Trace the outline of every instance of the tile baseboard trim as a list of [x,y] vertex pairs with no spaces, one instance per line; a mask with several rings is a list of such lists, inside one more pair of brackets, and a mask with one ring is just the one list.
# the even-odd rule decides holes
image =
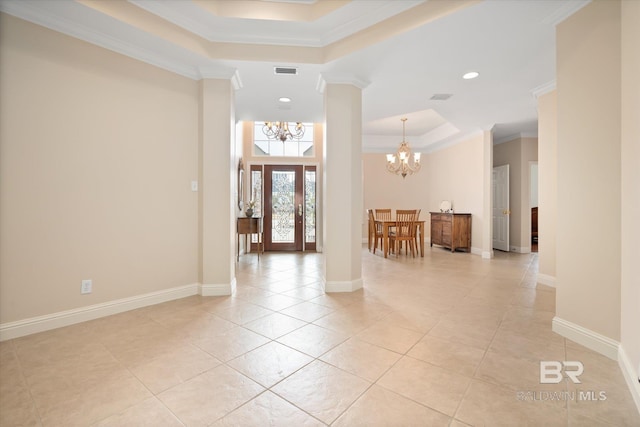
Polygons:
[[541,284],[555,288],[556,286],[556,277],[554,276],[538,273],[537,278],[537,282]]
[[616,361],[618,360],[620,343],[614,340],[576,324],[555,316],[552,321],[552,330],[562,336],[586,347],[611,359]]
[[0,341],[7,340],[75,324],[156,304],[199,294],[199,286],[197,283],[183,286],[107,302],[26,319],[18,321],[0,324]]
[[324,291],[329,293],[332,292],[353,292],[358,290],[363,287],[363,281],[361,278],[356,280],[350,281],[324,281]]
[[640,413],[640,371],[636,372],[622,344],[619,345],[618,363],[635,403],[638,412]]

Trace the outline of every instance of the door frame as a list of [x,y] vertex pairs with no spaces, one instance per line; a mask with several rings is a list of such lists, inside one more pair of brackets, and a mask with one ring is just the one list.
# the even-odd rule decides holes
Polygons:
[[[493,201],[492,212],[493,235],[492,238],[492,248],[508,252],[510,251],[510,244],[509,229],[510,225],[509,192],[509,164],[499,166],[494,166],[492,172]],[[498,192],[498,185],[500,185],[502,192]],[[498,197],[502,194],[503,197]]]
[[[253,172],[259,172],[262,178],[262,184],[260,198],[262,202],[260,214],[263,218],[264,222],[264,241],[267,242],[267,231],[269,234],[269,239],[271,239],[271,223],[267,224],[266,212],[271,210],[271,205],[266,206],[266,191],[267,185],[266,181],[267,171],[276,168],[281,168],[284,170],[298,168],[303,168],[300,177],[300,183],[302,187],[298,192],[299,199],[295,201],[297,205],[302,204],[302,224],[301,237],[296,241],[297,245],[287,247],[286,244],[276,244],[281,247],[271,247],[270,249],[265,246],[265,250],[302,251],[311,251],[316,252],[318,247],[320,212],[321,207],[318,203],[321,189],[319,179],[319,165],[316,163],[285,163],[269,161],[263,162],[257,162],[254,160],[249,164],[247,178],[247,188],[250,193],[253,187]],[[307,211],[305,187],[306,183],[306,171],[313,171],[316,177],[315,186],[315,199],[313,208],[315,216],[314,220],[315,238],[311,241],[306,241]],[[254,241],[252,244],[252,250],[257,249]],[[295,220],[300,221],[299,216]]]

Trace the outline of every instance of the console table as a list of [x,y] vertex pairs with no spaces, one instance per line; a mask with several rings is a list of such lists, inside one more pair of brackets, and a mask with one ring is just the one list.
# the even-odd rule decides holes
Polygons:
[[237,259],[239,262],[240,245],[239,247],[240,235],[245,235],[245,251],[248,252],[250,241],[249,236],[257,233],[258,239],[257,247],[258,246],[257,252],[258,260],[260,253],[264,250],[263,239],[263,217],[237,217]]
[[430,212],[431,218],[431,232],[430,247],[434,244],[450,248],[452,252],[459,248],[464,249],[469,252],[471,251],[471,223],[472,215],[469,213],[450,213]]

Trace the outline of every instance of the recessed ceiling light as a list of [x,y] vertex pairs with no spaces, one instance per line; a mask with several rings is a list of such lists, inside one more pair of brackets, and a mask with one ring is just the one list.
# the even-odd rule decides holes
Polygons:
[[283,97],[279,98],[279,101],[283,103],[286,103],[291,102],[291,99],[287,97]]
[[469,72],[463,75],[463,79],[473,79],[479,76],[479,73],[474,71],[470,72]]

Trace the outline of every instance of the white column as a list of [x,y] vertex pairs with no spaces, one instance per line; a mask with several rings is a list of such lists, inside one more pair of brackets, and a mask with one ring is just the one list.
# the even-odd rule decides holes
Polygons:
[[233,190],[236,177],[234,142],[235,130],[234,86],[231,79],[212,79],[202,79],[200,83],[199,176],[199,223],[200,293],[205,296],[230,295],[235,291],[235,207]]
[[363,205],[362,162],[362,117],[361,88],[362,84],[358,82],[338,83],[323,76],[322,89],[324,89],[325,122],[323,151],[324,177],[323,205],[324,209],[324,288],[326,292],[352,292],[362,287],[362,238],[361,234]]
[[493,196],[492,191],[493,187],[492,183],[493,165],[493,130],[485,130],[483,133],[483,169],[484,173],[483,192],[483,205],[482,238],[482,258],[488,259],[493,258],[493,226],[492,216]]
[[556,283],[556,233],[557,211],[557,94],[554,81],[536,90],[534,94],[538,103],[538,133],[539,189],[539,205],[538,226],[540,239],[538,244],[539,256],[538,282],[545,285],[555,287]]

